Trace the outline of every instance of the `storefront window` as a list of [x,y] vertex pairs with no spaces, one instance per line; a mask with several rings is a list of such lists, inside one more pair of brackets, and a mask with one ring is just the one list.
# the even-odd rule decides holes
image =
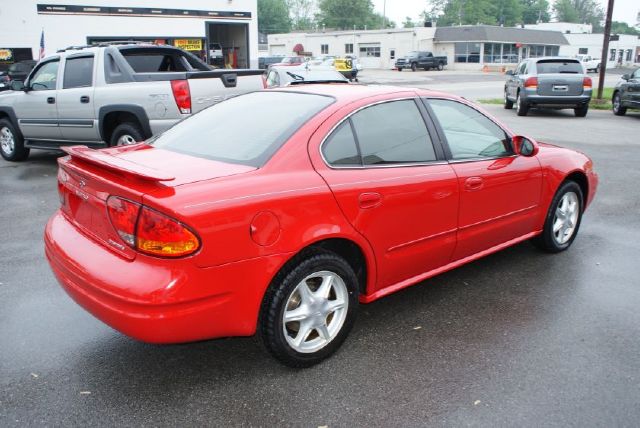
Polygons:
[[535,58],[544,57],[545,55],[545,46],[539,45],[530,45],[529,48],[529,57],[531,58]]
[[559,46],[546,46],[545,51],[545,55],[548,56],[559,56]]
[[455,42],[455,62],[462,63],[480,63],[480,43],[468,42]]
[[380,57],[380,47],[378,46],[362,46],[359,48],[360,56],[363,57]]

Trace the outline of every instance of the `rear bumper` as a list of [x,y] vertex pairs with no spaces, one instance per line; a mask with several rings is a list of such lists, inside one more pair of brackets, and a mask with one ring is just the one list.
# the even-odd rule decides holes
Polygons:
[[288,255],[269,256],[208,268],[198,268],[190,259],[166,260],[138,255],[134,261],[123,259],[81,233],[58,211],[48,222],[44,235],[46,256],[57,279],[67,293],[80,305],[100,320],[128,336],[150,343],[176,343],[231,336],[246,336],[255,334],[261,300],[272,276],[287,259]]
[[523,95],[523,100],[531,106],[543,106],[560,107],[564,106],[573,108],[578,105],[588,104],[591,99],[591,94],[572,96],[551,95],[553,96],[530,94],[525,91]]

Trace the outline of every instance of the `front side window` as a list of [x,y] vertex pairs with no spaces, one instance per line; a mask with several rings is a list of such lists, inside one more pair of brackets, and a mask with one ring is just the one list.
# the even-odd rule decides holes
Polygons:
[[276,91],[259,91],[232,98],[214,105],[180,122],[154,140],[150,144],[163,149],[193,156],[225,162],[260,167],[306,122],[312,117],[335,101],[332,97],[311,94],[291,93]]
[[44,64],[39,68],[35,72],[30,80],[29,85],[31,89],[35,91],[50,90],[56,90],[57,78],[59,64],[59,60],[54,61],[51,61]]
[[426,162],[436,160],[433,145],[423,118],[414,100],[401,100],[375,105],[364,109],[354,114],[351,118],[360,148],[363,165],[371,165]]
[[81,87],[88,87],[92,86],[93,74],[93,64],[94,58],[92,56],[88,57],[72,58],[66,60],[64,72],[63,87],[64,89]]
[[450,100],[431,99],[427,101],[435,114],[435,118],[440,125],[445,135],[453,160],[461,160],[483,158],[491,158],[507,156],[512,154],[510,137],[498,125],[476,110],[464,104]]

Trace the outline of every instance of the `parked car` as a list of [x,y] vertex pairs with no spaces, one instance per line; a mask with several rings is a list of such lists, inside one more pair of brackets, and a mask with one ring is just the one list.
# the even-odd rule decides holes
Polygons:
[[150,142],[98,151],[80,146],[64,148],[69,156],[59,158],[58,187],[62,204],[45,228],[45,252],[53,272],[68,294],[97,318],[131,337],[151,343],[177,343],[221,337],[260,335],[268,350],[284,364],[302,368],[319,362],[337,350],[354,324],[359,303],[368,303],[446,271],[528,239],[550,253],[568,249],[576,237],[584,211],[595,197],[598,180],[590,159],[582,153],[516,135],[464,98],[424,90],[360,85],[303,85],[289,88],[254,92],[229,99],[185,120]]
[[599,73],[601,65],[601,60],[598,58],[594,58],[589,55],[577,55],[577,59],[580,61],[587,72],[592,71],[596,73]]
[[441,72],[447,64],[447,56],[434,56],[432,52],[426,51],[413,51],[403,58],[398,58],[395,63],[395,67],[399,72],[406,68],[415,71],[419,68],[423,68],[424,70],[428,70],[435,68]]
[[261,70],[212,70],[194,55],[175,47],[133,44],[75,48],[59,52],[42,60],[24,83],[12,81],[13,92],[0,96],[0,133],[5,137],[0,152],[3,158],[10,161],[19,161],[28,158],[30,148],[57,149],[61,146],[82,143],[97,147],[131,144],[162,132],[184,118],[222,100],[246,92],[262,88]]
[[13,80],[24,81],[36,65],[38,61],[32,60],[25,60],[10,65],[8,71],[8,75],[12,81]]
[[303,84],[342,83],[349,83],[348,79],[344,77],[341,73],[331,68],[322,68],[318,69],[311,67],[290,67],[272,66],[265,75],[264,84],[264,88],[273,88]]
[[543,57],[541,58],[532,58],[522,61],[515,70],[509,70],[505,73],[508,75],[504,90],[504,107],[509,110],[515,105],[518,116],[526,116],[530,108],[574,109],[575,116],[586,117],[592,94],[592,79],[587,76],[583,67],[578,59],[555,57]]
[[281,55],[277,56],[273,56],[259,57],[258,60],[258,68],[261,69],[266,69],[271,65],[278,63],[280,63],[285,57],[284,55]]
[[0,71],[0,92],[3,91],[10,90],[10,89],[11,83],[10,85],[11,80],[7,72],[8,71]]
[[640,67],[630,74],[624,74],[616,85],[612,97],[612,103],[613,113],[616,115],[621,116],[626,114],[628,108],[640,108]]
[[292,56],[290,57],[286,57],[282,58],[280,62],[272,64],[271,66],[297,66],[305,63],[306,59],[305,57],[299,56]]

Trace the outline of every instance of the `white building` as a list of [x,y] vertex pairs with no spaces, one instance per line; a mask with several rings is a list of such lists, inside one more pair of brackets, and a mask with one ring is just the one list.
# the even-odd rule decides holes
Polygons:
[[105,0],[49,0],[45,5],[29,0],[16,1],[1,1],[0,6],[2,21],[0,28],[0,64],[25,59],[30,54],[33,59],[39,59],[40,39],[44,31],[45,54],[49,54],[69,46],[82,45],[104,41],[149,41],[180,46],[203,58],[207,57],[212,44],[216,43],[222,46],[227,64],[233,63],[240,68],[257,67],[258,41],[257,16],[257,0],[183,0],[179,2],[168,0],[120,0],[116,2]]
[[516,65],[522,58],[557,55],[561,46],[569,43],[559,31],[536,30],[480,25],[473,26],[441,27],[421,27],[406,29],[393,29],[362,31],[333,31],[310,33],[273,34],[268,36],[268,47],[270,55],[291,55],[296,44],[302,44],[305,51],[315,56],[326,54],[339,56],[350,54],[357,55],[365,68],[393,68],[396,58],[403,57],[412,50],[432,51],[435,56],[447,56],[449,69],[471,69],[502,68]]
[[[560,54],[564,56],[589,55],[595,58],[602,58],[602,54],[603,34],[593,33],[591,24],[581,24],[558,22],[551,23],[543,23],[524,26],[529,29],[545,29],[558,31],[562,32],[569,43],[568,45],[561,47]],[[608,67],[614,67],[618,65],[630,66],[634,63],[640,63],[640,37],[631,35],[621,35],[613,34],[609,43],[609,53],[606,55],[608,63]]]

